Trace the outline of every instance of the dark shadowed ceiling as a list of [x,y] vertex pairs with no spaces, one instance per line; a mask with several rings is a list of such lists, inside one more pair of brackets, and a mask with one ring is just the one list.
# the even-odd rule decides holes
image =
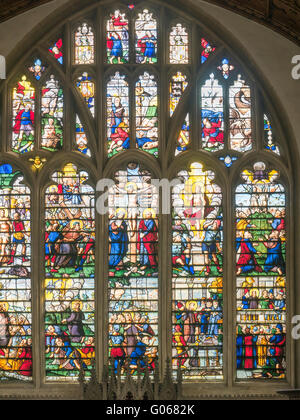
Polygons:
[[[300,0],[205,0],[206,2],[218,5],[234,12],[240,14],[265,25],[280,33],[294,41],[300,46]],[[0,0],[0,22],[15,16],[37,6],[50,2],[52,0]],[[190,0],[171,0],[176,2],[176,6],[182,3],[186,9]]]

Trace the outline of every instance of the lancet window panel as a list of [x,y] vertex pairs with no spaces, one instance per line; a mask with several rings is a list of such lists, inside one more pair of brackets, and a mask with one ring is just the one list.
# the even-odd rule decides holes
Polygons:
[[115,175],[116,185],[109,189],[109,327],[108,335],[109,339],[109,357],[115,373],[124,373],[125,369],[130,369],[132,375],[137,375],[139,366],[144,372],[146,368],[152,373],[155,369],[155,364],[158,359],[158,336],[159,322],[158,303],[159,299],[158,254],[159,229],[158,220],[159,201],[157,189],[151,183],[151,173],[141,167],[138,163],[132,162],[123,170],[119,170]]
[[224,240],[223,229],[223,207],[222,192],[219,186],[214,182],[215,174],[211,171],[206,171],[201,163],[194,162],[189,169],[178,173],[181,183],[173,189],[172,198],[173,209],[172,226],[172,265],[173,269],[172,288],[172,315],[173,369],[181,369],[184,379],[213,380],[223,380],[223,374],[223,244]]
[[54,173],[52,177],[53,183],[47,188],[45,196],[45,280],[44,284],[45,302],[45,342],[46,380],[58,382],[77,380],[81,367],[85,369],[88,375],[95,358],[95,329],[94,325],[95,297],[95,203],[94,189],[88,183],[88,174],[84,171],[79,171],[74,164],[69,163],[59,172]]
[[75,49],[74,53],[75,57],[75,65],[83,65],[94,64],[95,58],[95,38],[94,31],[91,25],[90,26],[87,22],[83,22],[81,26],[78,27],[74,35],[74,39]]
[[32,381],[33,369],[32,344],[32,302],[31,263],[32,259],[31,236],[31,191],[25,183],[22,172],[15,168],[11,164],[5,163],[0,165],[0,221],[1,225],[0,246],[1,255],[0,260],[0,308],[1,330],[0,363],[0,379],[2,383],[15,380],[20,381]]
[[287,307],[286,250],[287,244],[286,225],[286,193],[285,188],[280,181],[280,175],[278,171],[268,167],[264,162],[258,162],[250,169],[245,170],[242,174],[244,182],[237,187],[235,197],[236,221],[236,278],[237,296],[237,379],[244,379],[282,379],[286,377],[286,315]]

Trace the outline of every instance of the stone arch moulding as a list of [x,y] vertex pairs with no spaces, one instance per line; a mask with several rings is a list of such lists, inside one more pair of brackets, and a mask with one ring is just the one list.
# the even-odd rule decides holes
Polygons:
[[[300,29],[299,25],[300,5],[299,1],[297,0],[293,2],[284,1],[264,0],[259,6],[257,2],[251,1],[251,4],[243,4],[237,0],[232,1],[226,0],[204,0],[210,3],[214,4],[240,14],[259,23],[263,24],[282,34],[299,44],[300,40]],[[0,16],[0,22],[5,21],[38,6],[51,2],[51,0],[36,0],[34,6],[30,0],[16,0],[13,5],[8,0],[4,0]],[[191,7],[195,4],[195,1],[190,1]],[[179,1],[177,5],[181,5]]]

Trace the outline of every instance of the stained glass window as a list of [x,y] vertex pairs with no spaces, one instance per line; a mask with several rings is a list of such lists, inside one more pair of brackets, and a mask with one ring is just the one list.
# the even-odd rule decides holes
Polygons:
[[170,64],[189,64],[189,37],[186,28],[180,23],[173,27],[170,33]]
[[39,81],[41,79],[42,75],[46,69],[46,66],[43,65],[41,60],[40,59],[36,59],[31,67],[29,67],[29,71],[33,74],[36,79],[37,80]]
[[158,352],[158,206],[158,192],[151,182],[151,174],[146,170],[142,169],[138,163],[130,163],[125,170],[118,171],[115,176],[116,184],[109,191],[109,352],[110,359],[117,374],[119,368],[122,374],[128,367],[133,375],[137,375],[137,368],[139,364],[142,370],[149,369],[150,372],[154,370]]
[[42,147],[47,150],[54,151],[61,149],[63,144],[63,128],[64,106],[63,90],[53,74],[50,78],[42,89],[41,110],[42,141]]
[[202,50],[201,57],[201,64],[204,64],[207,60],[211,54],[212,53],[217,49],[211,45],[205,38],[202,38],[201,41]]
[[229,78],[231,74],[231,70],[232,72],[235,68],[235,66],[231,64],[227,58],[224,58],[220,66],[218,66],[218,70],[221,71],[222,74],[225,80],[229,79]]
[[87,106],[93,117],[95,116],[95,84],[92,80],[92,78],[87,74],[89,73],[85,72],[77,79],[76,85],[80,92]]
[[[202,384],[234,379],[256,385],[255,379],[283,379],[292,383],[290,360],[294,359],[293,346],[285,348],[289,329],[288,281],[293,284],[293,268],[288,268],[287,223],[289,181],[293,181],[287,148],[283,144],[285,131],[276,107],[272,107],[253,71],[243,66],[237,51],[232,54],[227,43],[203,23],[188,14],[176,13],[175,2],[96,2],[58,22],[56,34],[44,33],[32,48],[27,48],[18,65],[2,84],[3,106],[0,115],[2,137],[1,153],[10,163],[0,163],[0,380],[21,380],[38,384],[63,382],[68,393],[68,383],[77,384],[82,366],[88,377],[105,371],[138,376],[138,367],[152,375],[157,361],[161,374],[170,358],[173,375],[182,372],[184,382]],[[105,176],[113,181],[105,190],[107,213],[97,212],[94,182]],[[32,348],[31,324],[37,334],[32,342],[38,344],[41,332],[44,345]],[[41,366],[32,373],[32,353]],[[34,268],[34,296],[31,295],[31,264]],[[41,232],[31,243],[31,226]],[[165,185],[174,178],[178,178],[166,194]],[[253,150],[260,157],[253,166]],[[285,157],[276,166],[284,147]],[[231,341],[237,341],[232,352]],[[232,210],[236,219],[232,225]]]
[[1,231],[0,240],[0,324],[1,328],[0,343],[0,381],[11,380],[32,380],[32,333],[31,302],[31,209],[30,189],[24,184],[22,172],[13,169],[10,164],[1,164],[0,169],[0,227]]
[[46,189],[45,206],[45,337],[46,375],[47,381],[68,381],[77,380],[81,364],[87,372],[91,369],[95,355],[94,330],[94,320],[95,234],[95,211],[94,190],[88,183],[88,174],[84,171],[79,171],[75,165],[68,163],[61,172],[56,172],[52,177],[52,184]]
[[32,151],[34,147],[35,137],[35,89],[25,75],[24,75],[13,90],[13,99],[12,103],[13,111],[13,120],[12,124],[13,128],[12,139],[12,149],[17,153],[23,153]]
[[279,180],[279,171],[268,169],[264,162],[257,162],[252,169],[246,170],[242,173],[243,183],[237,187],[235,199],[236,211],[237,293],[237,378],[242,379],[249,379],[258,378],[275,379],[284,378],[286,370],[285,355],[286,331],[286,265],[285,261],[286,245],[286,198],[285,189]]
[[172,318],[173,322],[173,369],[181,368],[184,379],[213,380],[223,379],[223,250],[223,224],[222,193],[220,188],[214,181],[215,174],[211,171],[206,171],[201,163],[193,163],[188,171],[182,171],[176,176],[182,182],[173,189],[172,200],[173,204],[172,251],[173,278],[172,282],[173,290]]
[[136,102],[136,137],[137,147],[155,156],[158,156],[158,92],[157,83],[154,76],[146,72],[140,76],[136,84],[135,92]]
[[177,144],[175,152],[175,156],[177,156],[181,153],[187,150],[190,144],[190,117],[188,113],[187,115],[180,131],[179,138],[178,136]]
[[129,23],[125,13],[123,13],[119,10],[117,10],[112,14],[107,22],[107,57],[108,63],[113,64],[120,64],[129,62]]
[[157,22],[155,18],[153,17],[153,13],[146,9],[143,12],[138,14],[138,17],[135,22],[136,40],[136,62],[139,64],[153,64],[157,63],[157,47],[158,35]]
[[87,136],[86,136],[84,128],[78,115],[76,115],[76,140],[77,150],[83,154],[89,156],[90,158],[91,154],[90,150],[88,147],[88,143]]
[[174,75],[173,75],[170,81],[170,113],[171,117],[175,112],[176,108],[179,103],[183,93],[188,85],[187,78],[188,77],[180,72],[178,72]]
[[49,48],[49,51],[59,63],[60,64],[62,65],[63,63],[63,40],[60,38],[54,45]]
[[230,86],[229,91],[230,115],[230,148],[239,152],[245,152],[252,149],[252,100],[251,89],[243,79],[241,75],[239,75],[233,86]]
[[130,148],[130,134],[129,121],[129,86],[125,76],[117,72],[110,80],[107,85],[107,127],[108,149],[108,156],[111,157],[119,152]]
[[201,101],[202,133],[202,147],[206,150],[214,152],[224,149],[224,94],[222,84],[221,86],[213,73],[210,77],[201,88]]
[[272,127],[269,119],[267,115],[265,113],[264,118],[264,134],[265,146],[266,150],[272,151],[278,155],[280,155],[280,151],[279,147],[275,144],[274,145],[273,132]]
[[238,158],[235,156],[227,155],[225,156],[221,156],[219,159],[224,163],[227,168],[230,168],[233,164]]
[[94,35],[92,27],[87,24],[88,23],[83,23],[77,30],[75,34],[75,63],[80,65],[85,64],[93,64],[94,62],[95,44]]

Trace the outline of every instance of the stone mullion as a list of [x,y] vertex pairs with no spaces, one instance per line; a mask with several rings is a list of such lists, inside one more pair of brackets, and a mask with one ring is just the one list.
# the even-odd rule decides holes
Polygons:
[[[159,195],[160,200],[159,233],[159,311],[158,316],[159,338],[159,372],[162,379],[164,377],[166,366],[166,360],[172,358],[172,314],[171,310],[172,304],[172,269],[170,255],[169,227],[170,215],[166,214],[162,214],[163,202],[167,197],[163,197],[164,191],[160,188]],[[159,144],[159,160],[161,163],[161,170],[162,178],[167,178],[168,163],[167,152],[169,148],[170,125],[169,110],[169,59],[169,36],[168,25],[169,19],[166,8],[162,7],[159,12],[158,25],[158,36],[159,46],[158,50],[159,58],[158,62],[160,66],[159,71],[158,90],[159,88],[159,122],[160,133]]]
[[[71,92],[69,87],[64,87],[64,127],[63,131],[64,135],[63,142],[64,140],[63,149],[68,152],[72,151],[72,143],[74,127],[71,122],[73,122],[72,113],[72,103]],[[72,65],[72,49],[73,45],[72,38],[73,35],[70,23],[68,21],[64,28],[64,43],[65,41],[64,57],[66,72],[65,78],[72,84],[72,77],[71,73]]]
[[105,59],[106,49],[104,48],[105,44],[105,17],[103,14],[103,10],[100,6],[97,10],[97,17],[94,30],[95,30],[95,47],[96,81],[96,113],[95,117],[96,127],[96,140],[95,155],[97,167],[101,170],[103,169],[107,153],[107,146],[105,132],[106,134],[106,129],[105,101],[106,101],[104,85],[104,69],[103,64]]
[[252,107],[251,105],[252,125],[252,132],[253,150],[263,151],[265,149],[264,138],[264,123],[263,119],[265,110],[263,108],[262,103],[259,92],[259,89],[251,83],[251,101]]
[[[132,74],[128,75],[127,72],[123,72],[123,74],[126,74],[126,81],[128,82],[129,88],[129,122],[130,132],[129,130],[130,136],[130,149],[135,150],[137,150],[136,135],[136,98],[135,87],[138,80],[139,76],[143,74],[142,71],[138,71],[140,72],[135,72]],[[119,73],[122,74],[122,72]]]
[[[62,84],[64,95],[64,106],[65,112],[64,123],[64,145],[68,144],[67,152],[73,152],[72,147],[74,143],[71,139],[74,139],[74,133],[69,129],[69,138],[65,141],[67,137],[65,130],[67,124],[69,127],[74,127],[75,132],[75,127],[73,123],[75,118],[71,113],[75,111],[79,116],[85,129],[87,126],[86,134],[90,143],[93,147],[90,149],[96,149],[97,137],[95,136],[100,134],[96,132],[93,122],[94,120],[89,114],[87,107],[74,83],[71,71],[71,69],[67,77],[56,63],[55,67],[52,62],[49,74],[54,74]],[[47,59],[42,49],[39,49],[40,56]],[[98,155],[96,153],[95,158],[98,165],[100,160]]]
[[[172,361],[172,271],[172,253],[171,249],[172,243],[172,219],[171,214],[161,216],[161,244],[163,244],[161,252],[161,265],[162,265],[160,282],[161,284],[161,298],[163,311],[161,321],[161,328],[165,333],[163,339],[164,350],[161,355],[163,364],[168,357]],[[171,196],[173,191],[170,191],[170,202],[172,201]],[[162,375],[165,373],[162,370]]]
[[97,347],[96,345],[96,363],[99,380],[103,372],[103,368],[107,364],[108,346],[108,342],[107,338],[108,334],[108,301],[107,297],[108,293],[108,267],[107,263],[108,259],[107,257],[108,253],[108,238],[105,217],[96,212],[96,222],[97,230],[96,228],[95,267],[95,330]]
[[45,371],[45,359],[44,355],[45,345],[45,340],[43,332],[45,330],[44,325],[44,319],[43,315],[44,311],[44,281],[45,277],[44,268],[44,256],[43,252],[44,246],[44,242],[42,233],[44,230],[42,223],[42,209],[44,208],[39,179],[35,178],[31,194],[31,241],[32,263],[32,277],[31,281],[32,299],[32,329],[33,351],[33,367],[34,381],[37,391],[40,390],[44,381]]
[[[104,99],[103,80],[104,80],[103,65],[104,56],[102,47],[104,38],[102,33],[104,29],[103,9],[99,6],[96,11],[96,20],[94,25],[95,43],[95,63],[96,67],[95,74],[95,91],[96,113],[95,115],[96,133],[95,143],[93,148],[94,152],[94,157],[97,168],[97,172],[98,180],[100,180],[105,159],[105,147],[104,132],[103,115],[105,118],[103,111],[104,107],[103,103]],[[95,232],[95,283],[94,287],[95,295],[95,325],[96,371],[100,380],[104,364],[104,355],[103,338],[105,329],[104,318],[104,308],[103,285],[104,274],[103,267],[103,257],[104,248],[100,238],[103,238],[102,219],[95,207],[96,234]],[[96,204],[97,193],[95,188],[95,206]]]
[[[167,54],[168,46],[166,36],[167,38],[168,33],[161,30],[166,23],[166,13],[164,7],[160,9],[160,14],[158,22],[158,39],[159,43],[160,43],[158,47],[159,61],[161,64],[159,73],[158,88],[158,102],[159,108],[158,120],[160,137],[159,135],[159,145],[158,149],[159,155],[159,159],[162,163],[162,166],[166,166],[168,160],[163,158],[166,150],[166,136],[167,132],[166,127],[168,119],[168,80],[166,72]],[[165,115],[165,118],[159,117]]]
[[224,223],[223,262],[224,260],[223,275],[223,297],[224,301],[223,312],[223,358],[224,380],[227,385],[231,388],[233,386],[235,378],[235,357],[236,349],[235,344],[236,340],[235,335],[236,309],[236,286],[235,241],[235,199],[235,193],[232,187],[233,183],[227,177],[225,186],[223,192],[223,199],[224,207],[223,211]]
[[[12,123],[11,122],[8,118],[7,112],[8,110],[8,85],[6,84],[2,90],[1,93],[2,97],[0,96],[1,103],[1,107],[2,109],[0,110],[2,119],[1,124],[2,139],[0,147],[0,152],[5,152],[10,149],[9,148],[8,139],[11,138],[7,133],[8,125]],[[3,80],[2,83],[4,83]]]
[[191,78],[190,82],[193,88],[192,90],[191,103],[192,104],[190,112],[190,142],[189,146],[190,150],[196,151],[200,150],[201,128],[199,117],[200,114],[199,109],[199,89],[197,81],[197,78],[199,70],[199,66],[200,48],[199,50],[200,41],[196,24],[193,22],[192,27],[190,43],[191,47],[189,51],[191,55],[190,59],[191,61]]
[[[190,103],[194,104],[195,100],[195,89],[193,89],[193,83],[189,80],[189,84],[182,96],[178,105],[172,117],[167,119],[169,119],[167,138],[166,156],[168,157],[167,161],[169,164],[174,160],[175,156],[175,150],[177,143],[178,137],[182,127],[182,125],[188,112],[190,115],[190,122],[192,116]],[[189,72],[186,72],[188,75],[189,77]],[[169,116],[169,109],[168,111],[168,118]],[[171,77],[172,73],[168,76]],[[168,79],[168,83],[171,81]],[[163,164],[165,161],[163,159]]]

